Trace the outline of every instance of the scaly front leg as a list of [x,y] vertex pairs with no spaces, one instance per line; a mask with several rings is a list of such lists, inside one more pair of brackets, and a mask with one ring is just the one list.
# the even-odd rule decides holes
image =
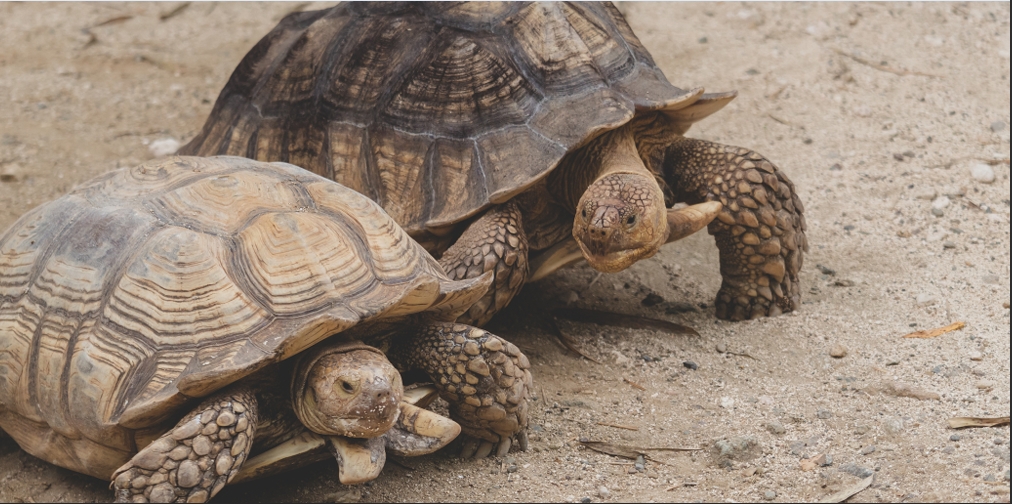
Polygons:
[[796,309],[800,304],[799,273],[807,246],[802,204],[790,180],[768,160],[754,151],[700,140],[681,138],[666,149],[662,166],[664,177],[678,199],[690,203],[718,201],[724,206],[709,226],[709,231],[715,238],[719,251],[723,281],[716,300],[716,315],[721,319],[739,320],[776,315]]

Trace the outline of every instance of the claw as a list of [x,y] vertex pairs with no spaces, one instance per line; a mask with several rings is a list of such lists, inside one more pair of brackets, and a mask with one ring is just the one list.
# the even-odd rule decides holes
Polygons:
[[473,458],[479,446],[479,439],[468,437],[464,440],[460,455],[460,457],[464,459],[468,459]]
[[502,457],[506,456],[509,452],[512,445],[512,441],[510,437],[505,437],[500,441],[495,457]]
[[488,457],[492,450],[494,444],[488,441],[481,441],[477,451],[474,455],[474,458],[479,459]]

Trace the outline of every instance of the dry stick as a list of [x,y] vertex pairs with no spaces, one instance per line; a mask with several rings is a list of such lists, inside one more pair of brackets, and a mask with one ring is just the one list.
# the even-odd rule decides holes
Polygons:
[[552,325],[555,330],[558,340],[562,343],[564,347],[580,356],[589,360],[597,364],[602,364],[601,362],[588,355],[578,348],[573,340],[560,329],[554,317],[552,320]]
[[965,322],[958,321],[943,327],[933,329],[914,332],[903,336],[903,338],[908,338],[927,339],[934,338],[943,334],[961,329],[965,327]]
[[622,376],[622,381],[631,386],[635,389],[638,389],[642,391],[646,391],[648,389],[647,388],[635,382],[630,380],[626,377]]
[[849,58],[859,63],[873,68],[882,71],[902,76],[913,75],[940,78],[940,75],[920,72],[901,69],[897,69],[880,64],[877,64],[855,55],[838,49],[833,49],[836,53]]
[[178,15],[184,11],[190,6],[191,2],[184,2],[173,9],[167,12],[160,15],[159,18],[161,21],[165,21],[174,17]]
[[1010,417],[996,417],[992,418],[982,417],[953,417],[948,420],[948,425],[950,428],[957,429],[969,427],[994,427],[1006,425],[1010,424]]
[[844,501],[855,495],[870,486],[874,479],[874,475],[872,475],[852,486],[844,489],[825,498],[819,501],[821,503],[839,503]]
[[634,431],[638,431],[640,429],[637,427],[611,423],[607,422],[596,422],[597,425],[604,426],[612,427],[622,429]]

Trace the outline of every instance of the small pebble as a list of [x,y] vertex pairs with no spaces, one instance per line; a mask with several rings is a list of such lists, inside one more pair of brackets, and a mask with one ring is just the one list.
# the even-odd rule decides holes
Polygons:
[[825,275],[827,275],[832,276],[836,274],[836,271],[830,268],[826,267],[822,265],[818,265],[816,266],[819,271]]
[[777,495],[775,491],[769,490],[764,492],[764,498],[767,500],[771,500],[775,499]]
[[868,468],[854,464],[847,463],[839,467],[841,471],[854,476],[861,478],[866,478],[874,474],[874,471]]
[[922,293],[917,295],[916,299],[916,303],[921,306],[929,306],[935,304],[936,300],[934,296],[930,294],[926,293]]
[[831,348],[829,353],[831,357],[839,359],[845,357],[848,353],[847,348],[840,344],[834,344]]
[[988,482],[995,482],[996,480],[995,476],[992,474],[988,474],[984,476],[983,481]]
[[861,449],[859,453],[862,455],[868,455],[876,451],[876,447],[873,445],[868,445]]
[[957,442],[961,440],[961,435],[957,434],[951,434],[949,438],[950,441]]
[[148,145],[149,152],[155,157],[161,157],[173,154],[182,146],[178,140],[171,138],[166,138],[153,141]]
[[986,164],[976,164],[971,167],[971,177],[978,182],[988,184],[995,182],[995,174],[993,168]]
[[1004,474],[1004,479],[1006,482],[1010,481],[1010,471],[1007,469]]
[[952,249],[956,248],[956,243],[951,241],[947,241],[943,242],[943,248],[946,249]]
[[567,304],[571,304],[576,302],[579,301],[579,295],[574,291],[569,291],[564,298],[564,302]]
[[1006,125],[1003,121],[996,121],[992,123],[991,122],[990,129],[994,132],[998,132],[1004,130]]
[[995,387],[995,382],[988,380],[981,380],[976,383],[976,387],[981,390],[989,390]]
[[639,472],[645,471],[645,460],[643,455],[638,455],[634,463],[634,469]]
[[903,152],[903,156],[908,157],[915,157],[916,153],[915,152],[911,150],[908,150]]
[[936,216],[937,217],[943,217],[944,215],[944,210],[940,208],[934,208],[934,206],[931,210],[932,215]]
[[708,38],[706,37],[702,37],[698,39],[697,42],[701,44],[705,44],[708,42]]
[[824,456],[824,460],[821,461],[820,464],[823,467],[827,467],[832,466],[833,462],[833,456],[828,454]]
[[833,414],[831,411],[827,410],[819,410],[817,413],[817,417],[820,419],[828,419],[832,418]]
[[610,492],[608,488],[604,486],[600,486],[597,491],[598,491],[598,495],[603,499],[607,499],[610,495]]
[[983,356],[981,352],[977,351],[970,351],[969,356],[970,360],[975,361],[979,361],[983,360]]
[[944,209],[950,205],[951,201],[947,196],[943,195],[939,196],[932,201],[932,208]]
[[591,503],[592,501],[593,500],[589,497],[584,497],[579,501],[584,504]]
[[832,171],[841,171],[842,169],[842,165],[838,163],[834,163],[834,164],[830,166],[829,170]]
[[778,421],[771,421],[766,424],[766,428],[769,432],[777,435],[784,434],[786,431],[785,427]]
[[895,153],[891,156],[897,161],[903,161],[905,160],[904,156],[900,153]]
[[915,194],[915,199],[930,200],[934,200],[937,196],[937,190],[931,187],[927,187],[918,190]]
[[722,354],[727,352],[727,348],[725,343],[721,342],[720,342],[716,344],[715,348],[718,353],[722,353]]
[[683,364],[684,367],[689,369],[692,370],[697,370],[698,366],[695,362],[691,361],[684,361]]

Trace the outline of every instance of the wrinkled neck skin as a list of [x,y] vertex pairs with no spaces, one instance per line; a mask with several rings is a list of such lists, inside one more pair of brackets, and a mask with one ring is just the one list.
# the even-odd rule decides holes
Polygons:
[[383,353],[372,347],[356,342],[343,342],[310,349],[301,356],[294,373],[291,390],[294,410],[300,421],[309,429],[317,434],[361,438],[372,438],[383,434],[393,426],[399,414],[400,402],[403,396],[403,386],[400,375]]
[[[573,154],[568,171],[579,172],[581,162],[583,172],[594,177],[573,205],[574,213],[573,235],[579,244],[585,258],[594,268],[604,272],[621,271],[637,261],[654,255],[667,238],[668,228],[663,193],[655,177],[644,164],[638,152],[631,127],[625,126],[604,134]],[[573,201],[575,186],[562,193],[567,200]]]

